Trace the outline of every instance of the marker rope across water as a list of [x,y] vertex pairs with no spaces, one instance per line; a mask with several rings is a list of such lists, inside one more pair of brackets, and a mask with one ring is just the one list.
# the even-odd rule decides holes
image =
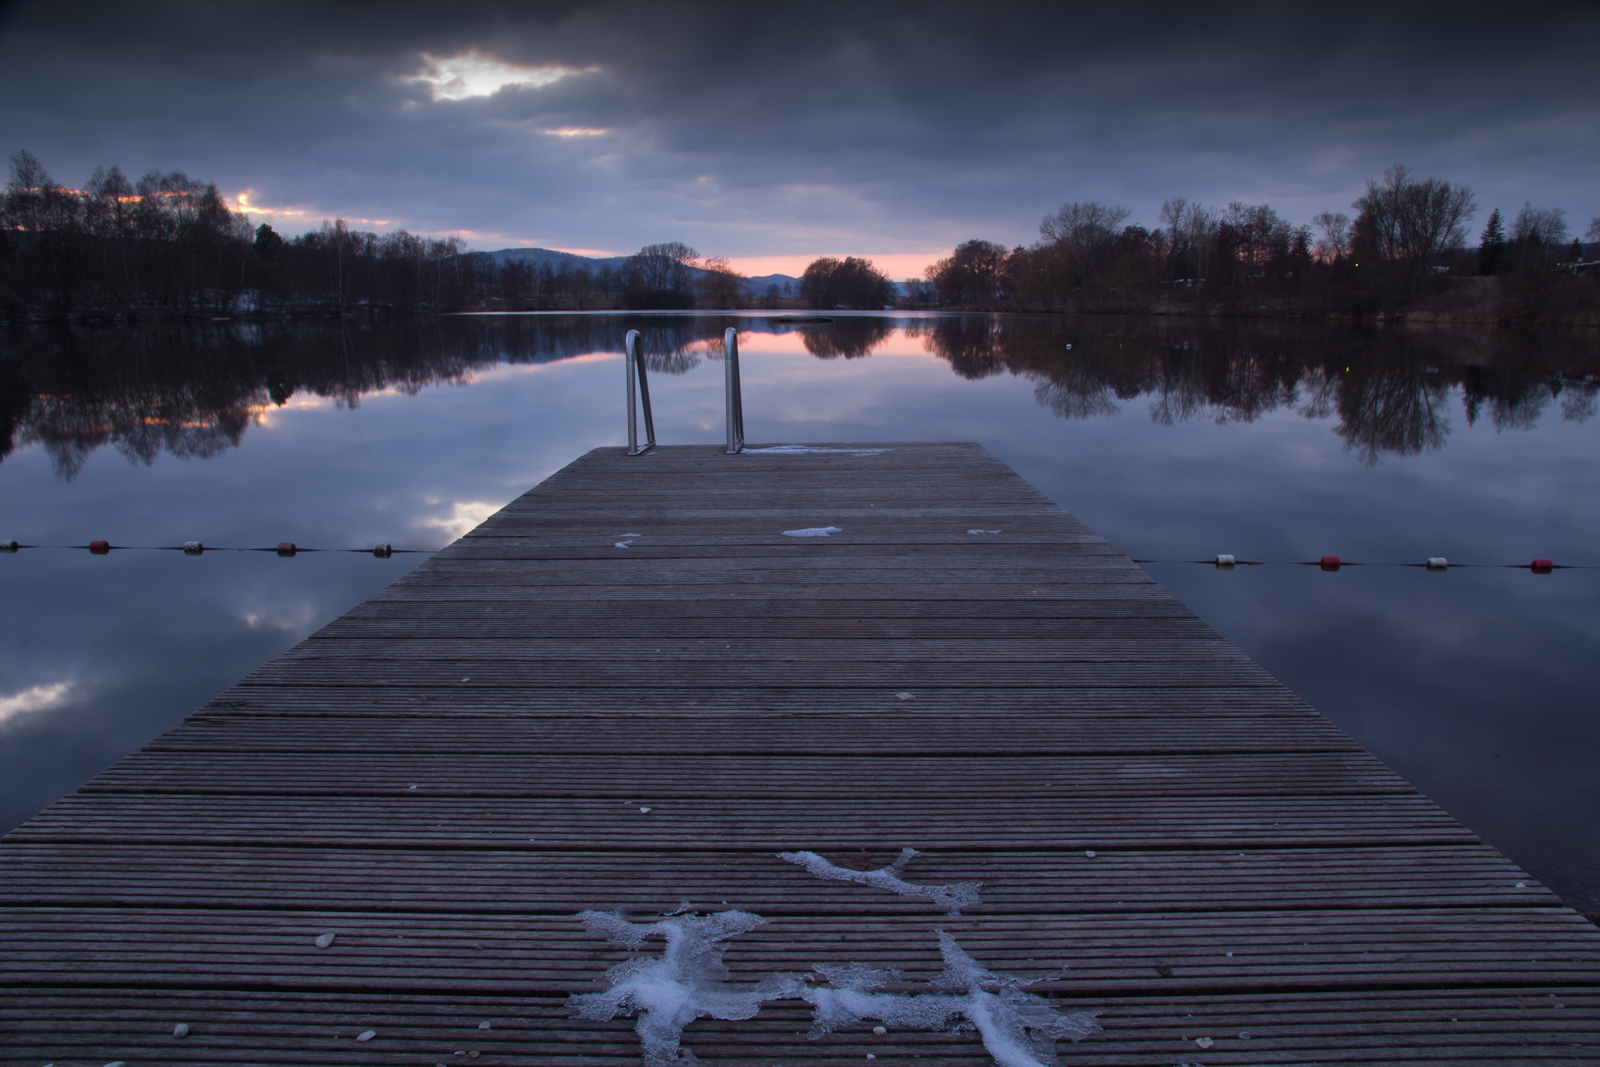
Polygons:
[[283,542],[267,547],[223,547],[206,545],[199,541],[185,542],[179,545],[159,546],[116,545],[104,540],[91,541],[85,545],[44,545],[22,544],[14,540],[0,541],[0,553],[14,554],[24,549],[52,549],[87,550],[94,555],[107,555],[113,551],[173,551],[192,556],[200,556],[207,552],[269,552],[288,559],[304,553],[357,553],[385,559],[397,554],[432,554],[434,550],[393,548],[389,543],[380,543],[368,548],[317,548],[300,546],[292,542]]
[[1129,557],[1132,562],[1140,564],[1196,564],[1212,566],[1218,569],[1231,569],[1237,566],[1315,566],[1326,572],[1336,572],[1345,567],[1392,567],[1417,568],[1441,572],[1452,568],[1511,569],[1529,570],[1537,574],[1549,574],[1556,570],[1585,569],[1600,569],[1591,565],[1557,564],[1548,559],[1534,559],[1528,563],[1501,564],[1491,563],[1451,563],[1444,557],[1430,557],[1422,562],[1365,562],[1344,560],[1335,555],[1324,556],[1316,560],[1264,561],[1236,559],[1233,555],[1218,555],[1209,559],[1172,560],[1138,559]]
[[[1336,572],[1345,567],[1399,567],[1444,571],[1452,568],[1511,569],[1529,570],[1536,574],[1549,574],[1557,570],[1600,569],[1592,565],[1558,564],[1548,559],[1534,559],[1528,563],[1501,564],[1487,563],[1452,563],[1443,557],[1430,557],[1422,562],[1381,562],[1347,561],[1336,555],[1324,556],[1316,560],[1262,561],[1237,559],[1234,555],[1220,554],[1209,559],[1168,560],[1129,558],[1135,564],[1191,564],[1212,566],[1218,569],[1231,569],[1237,566],[1315,566],[1326,572]],[[26,549],[86,550],[95,555],[107,555],[113,551],[174,551],[193,556],[211,552],[269,552],[287,558],[307,553],[357,553],[386,559],[396,554],[432,554],[434,550],[393,548],[389,543],[379,543],[370,548],[317,548],[300,546],[292,542],[283,542],[267,547],[228,547],[208,546],[196,540],[167,546],[115,545],[103,540],[90,541],[87,545],[35,545],[0,540],[0,554],[14,554]],[[827,536],[822,530],[784,531],[788,535]]]

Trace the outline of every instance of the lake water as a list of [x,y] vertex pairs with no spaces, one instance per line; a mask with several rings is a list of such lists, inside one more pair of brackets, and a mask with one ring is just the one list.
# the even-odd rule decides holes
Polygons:
[[[645,330],[658,439],[665,445],[723,440],[721,332],[739,326],[747,438],[752,442],[975,439],[1135,559],[1308,561],[1329,554],[1372,563],[1525,563],[1539,556],[1590,569],[1600,564],[1600,420],[1595,417],[1600,340],[1586,335],[1531,336],[1149,319],[838,314],[830,325],[781,326],[760,315],[461,316],[383,324],[251,325],[0,333],[0,506],[0,538],[35,544],[275,546],[438,548],[588,449],[624,442],[622,339],[627,328]],[[1586,913],[1600,912],[1600,772],[1600,571],[1364,566],[1327,574],[1313,566],[1216,567],[1154,561],[1145,568],[1217,629],[1408,779]],[[8,829],[166,729],[237,679],[416,565],[425,555],[214,553],[38,550],[0,556],[7,639],[0,648],[0,829]]]

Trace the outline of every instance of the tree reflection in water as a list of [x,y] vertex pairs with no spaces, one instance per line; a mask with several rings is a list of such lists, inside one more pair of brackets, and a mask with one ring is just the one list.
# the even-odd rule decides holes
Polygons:
[[852,359],[865,357],[892,335],[895,323],[883,319],[850,317],[839,319],[824,326],[807,326],[801,328],[802,341],[807,351],[821,359],[847,358]]
[[1468,335],[1389,329],[1343,329],[1292,323],[1180,322],[1157,319],[1040,319],[971,316],[938,320],[917,330],[926,348],[967,379],[985,378],[1005,370],[1035,380],[1038,403],[1067,419],[1117,414],[1122,402],[1149,396],[1151,419],[1162,426],[1203,418],[1219,423],[1255,421],[1269,412],[1293,409],[1308,418],[1338,418],[1335,431],[1366,464],[1443,447],[1450,433],[1449,411],[1453,389],[1460,388],[1469,425],[1486,416],[1497,429],[1530,428],[1556,399],[1563,419],[1583,422],[1596,412],[1600,345],[1583,334],[1532,336],[1487,329]]
[[[1450,436],[1452,397],[1458,388],[1467,424],[1486,419],[1499,430],[1530,428],[1552,408],[1565,420],[1584,421],[1596,414],[1600,342],[1579,332],[1527,335],[1486,328],[1461,333],[1265,322],[1099,317],[948,315],[933,317],[845,317],[799,328],[804,349],[820,359],[861,359],[890,341],[898,328],[969,381],[1009,373],[1034,381],[1037,402],[1064,419],[1110,416],[1143,397],[1159,426],[1206,418],[1217,423],[1252,422],[1275,410],[1337,420],[1336,432],[1365,463],[1441,448]],[[95,449],[110,445],[133,462],[149,464],[160,454],[204,458],[237,446],[253,420],[302,393],[354,408],[365,394],[387,390],[411,394],[433,385],[468,382],[474,372],[501,363],[545,363],[597,352],[621,352],[627,330],[639,328],[649,369],[677,376],[722,356],[722,331],[731,324],[746,332],[789,333],[794,328],[756,317],[623,315],[471,316],[378,322],[359,320],[127,329],[18,330],[5,335],[0,364],[0,458],[19,446],[38,444],[50,457],[60,478],[75,478]]]
[[239,445],[247,428],[262,412],[287,404],[297,394],[333,400],[340,407],[357,408],[363,395],[388,390],[413,395],[430,386],[467,383],[474,372],[502,363],[545,363],[599,351],[621,352],[628,329],[639,329],[648,368],[657,373],[684,374],[710,355],[720,360],[722,320],[619,316],[513,317],[283,323],[124,329],[25,330],[8,333],[0,363],[0,459],[20,446],[37,444],[50,456],[58,477],[74,479],[95,450],[109,445],[135,463],[151,464],[159,454],[205,459]]

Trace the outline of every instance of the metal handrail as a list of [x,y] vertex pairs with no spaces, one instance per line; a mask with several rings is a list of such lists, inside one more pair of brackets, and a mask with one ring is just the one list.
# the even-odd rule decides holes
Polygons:
[[[629,330],[625,337],[625,370],[627,401],[628,455],[633,456],[641,454],[656,446],[645,363],[639,352],[639,330]],[[642,448],[638,445],[636,388],[638,398],[642,400],[646,439],[646,444]]]
[[745,443],[738,361],[738,349],[737,330],[729,326],[724,333],[725,365],[725,390],[727,433],[727,455],[739,454],[744,448]]

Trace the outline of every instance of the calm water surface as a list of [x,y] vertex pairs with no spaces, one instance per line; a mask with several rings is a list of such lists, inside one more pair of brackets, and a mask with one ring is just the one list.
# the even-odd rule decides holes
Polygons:
[[[268,545],[440,547],[586,450],[623,441],[621,342],[627,328],[646,330],[661,443],[715,443],[722,439],[721,329],[739,325],[748,437],[752,442],[974,439],[1135,558],[1302,560],[1335,553],[1348,560],[1600,564],[1600,419],[1595,419],[1600,346],[1596,339],[1118,319],[840,316],[829,326],[770,325],[763,316],[469,316],[395,324],[218,325],[142,331],[13,332],[0,341],[0,537],[29,544]],[[1600,912],[1600,773],[1600,570],[1469,569],[1254,567],[1231,570],[1153,562],[1146,569],[1221,632],[1441,804],[1588,913]],[[0,828],[10,828],[181,719],[213,695],[427,557],[165,553],[38,550],[0,557],[8,636],[0,652]]]

